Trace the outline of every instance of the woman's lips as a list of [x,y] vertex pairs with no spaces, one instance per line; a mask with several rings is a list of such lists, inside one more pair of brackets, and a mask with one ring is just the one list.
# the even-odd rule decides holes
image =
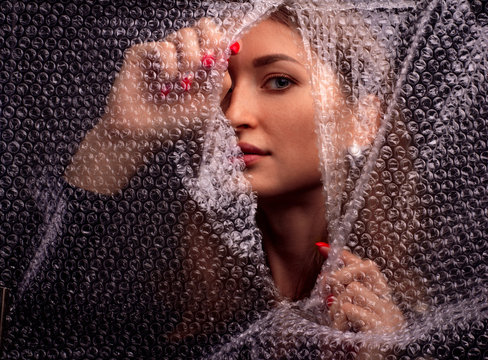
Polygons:
[[241,142],[238,145],[243,153],[242,157],[246,167],[258,161],[264,156],[270,155],[269,154],[269,152],[267,152],[253,145],[246,143]]

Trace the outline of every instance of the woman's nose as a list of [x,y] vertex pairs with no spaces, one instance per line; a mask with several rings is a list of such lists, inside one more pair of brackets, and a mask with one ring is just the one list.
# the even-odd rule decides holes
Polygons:
[[242,130],[248,128],[253,128],[257,126],[256,106],[255,102],[251,94],[244,89],[235,87],[229,95],[227,107],[224,111],[227,118],[229,119],[232,126],[236,131]]

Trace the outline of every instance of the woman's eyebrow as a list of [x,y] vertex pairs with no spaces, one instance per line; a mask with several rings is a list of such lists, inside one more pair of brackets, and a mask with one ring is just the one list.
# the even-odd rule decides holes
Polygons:
[[269,54],[271,55],[267,55],[254,59],[252,63],[254,67],[260,67],[265,66],[278,61],[288,61],[296,63],[301,65],[301,63],[297,60],[292,57],[289,56],[284,54]]

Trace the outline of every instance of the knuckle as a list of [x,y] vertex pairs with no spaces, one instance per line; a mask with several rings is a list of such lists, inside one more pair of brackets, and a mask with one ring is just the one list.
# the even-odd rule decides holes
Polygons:
[[133,45],[125,49],[124,54],[124,58],[127,60],[131,60],[135,58],[139,54],[140,50],[142,44],[135,44],[137,45]]
[[369,259],[369,262],[370,266],[371,266],[376,269],[379,269],[379,267],[377,263],[372,260]]
[[213,19],[209,18],[202,18],[198,23],[198,27],[203,30],[208,31],[212,33],[220,33],[221,29],[219,26]]
[[169,53],[176,52],[176,48],[175,44],[169,41],[164,41],[159,44],[159,48],[164,52]]
[[365,259],[367,260],[363,260],[365,261],[363,262],[366,267],[374,269],[376,271],[380,270],[379,269],[378,265],[372,260],[370,259]]
[[177,38],[178,34],[175,30],[175,32],[172,32],[165,37],[165,41],[168,42],[174,42]]
[[197,23],[199,27],[215,27],[217,26],[215,22],[210,18],[206,17],[201,17],[203,18],[199,19]]
[[355,281],[353,281],[347,286],[347,290],[350,292],[359,292],[361,290],[361,286],[359,282]]
[[200,29],[201,31],[205,31],[207,29],[211,27],[211,20],[207,18],[204,17],[204,18],[199,19],[196,25],[196,27]]
[[141,44],[136,44],[131,46],[125,50],[125,57],[132,60],[135,59],[139,60],[139,59],[147,57],[154,51],[155,47],[154,48],[154,43],[139,43]]
[[183,28],[178,31],[178,37],[183,41],[190,38],[195,38],[197,37],[197,33],[195,29],[187,27],[188,28]]

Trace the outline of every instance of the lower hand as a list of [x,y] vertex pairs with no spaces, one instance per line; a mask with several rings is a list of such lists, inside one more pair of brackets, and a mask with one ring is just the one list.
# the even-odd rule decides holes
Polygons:
[[[378,266],[373,261],[362,259],[348,251],[343,250],[340,257],[344,264],[342,268],[335,270],[325,275],[324,284],[330,291],[327,300],[332,321],[332,326],[339,330],[343,330],[382,333],[390,333],[400,329],[405,321],[402,313],[392,300],[390,290],[385,277],[379,270]],[[323,256],[327,257],[329,249],[323,245],[319,250]]]

